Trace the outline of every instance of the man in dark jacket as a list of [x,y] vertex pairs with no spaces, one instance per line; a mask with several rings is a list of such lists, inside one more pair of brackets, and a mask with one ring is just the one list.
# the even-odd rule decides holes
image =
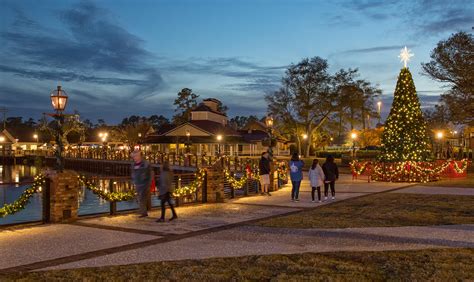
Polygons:
[[260,181],[262,188],[262,195],[267,194],[268,196],[272,196],[269,192],[270,180],[270,163],[269,156],[268,152],[263,152],[259,164],[259,169]]
[[131,175],[132,181],[135,186],[138,196],[139,209],[140,217],[144,217],[148,216],[147,209],[148,211],[148,202],[151,197],[150,192],[151,183],[154,176],[153,171],[151,165],[147,161],[142,159],[141,152],[139,151],[134,151],[132,154],[133,161],[131,168]]
[[326,201],[328,196],[328,191],[330,185],[330,189],[331,187],[332,200],[335,200],[335,181],[338,179],[339,175],[338,168],[334,161],[334,160],[333,156],[329,155],[326,160],[322,167],[325,176],[324,185],[324,192],[325,196],[324,201]]

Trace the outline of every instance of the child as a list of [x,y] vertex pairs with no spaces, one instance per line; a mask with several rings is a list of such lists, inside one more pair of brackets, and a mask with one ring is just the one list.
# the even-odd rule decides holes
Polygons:
[[309,176],[310,184],[312,188],[311,197],[312,195],[312,202],[315,202],[315,191],[317,188],[318,202],[321,203],[321,186],[323,185],[324,175],[323,171],[321,167],[318,163],[318,159],[314,159],[310,170],[309,171]]

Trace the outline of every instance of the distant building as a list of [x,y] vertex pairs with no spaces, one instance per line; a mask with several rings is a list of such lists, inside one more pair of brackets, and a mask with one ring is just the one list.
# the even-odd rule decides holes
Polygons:
[[[265,124],[250,124],[243,130],[235,130],[228,125],[228,117],[223,113],[218,110],[219,100],[211,98],[212,99],[206,99],[191,111],[191,120],[179,125],[171,125],[162,127],[158,131],[147,136],[144,142],[146,147],[152,147],[150,149],[166,153],[190,153],[200,155],[213,155],[224,154],[234,156],[255,156],[268,149],[269,141],[269,135]],[[277,142],[276,148],[281,148],[281,153],[290,154],[283,143]]]
[[16,131],[13,129],[4,129],[0,134],[0,154],[10,155],[14,154],[17,155],[21,155],[25,151],[33,150],[37,150],[40,145],[38,141],[38,136],[33,130],[29,131]]

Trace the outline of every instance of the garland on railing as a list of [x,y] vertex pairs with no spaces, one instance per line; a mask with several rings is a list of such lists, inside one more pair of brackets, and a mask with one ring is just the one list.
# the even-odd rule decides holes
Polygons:
[[[432,162],[422,162],[408,161],[383,164],[385,163],[374,163],[372,174],[372,178],[376,180],[402,181],[415,182],[425,182],[437,180],[439,179],[441,174],[451,165],[454,170],[457,174],[465,173],[470,162],[466,159],[461,160],[462,165],[460,168],[456,161],[452,160],[448,160],[438,166]],[[362,174],[370,164],[370,162],[360,163],[354,161],[350,163],[352,172],[358,175]]]
[[358,176],[362,174],[366,171],[367,167],[371,165],[371,162],[368,162],[360,163],[355,160],[354,160],[349,163],[352,173],[358,175]]
[[199,169],[196,173],[195,180],[188,185],[179,187],[173,192],[173,196],[176,197],[181,197],[193,194],[197,191],[198,187],[202,185],[205,175],[205,170],[203,169]]
[[29,202],[31,197],[37,192],[40,192],[45,182],[45,176],[41,174],[34,177],[34,182],[31,187],[27,188],[20,196],[17,200],[10,204],[6,204],[0,208],[0,217],[4,217],[7,215],[11,215],[24,209]]
[[288,171],[286,167],[286,163],[284,162],[280,162],[278,166],[277,173],[278,171],[278,178],[283,181],[286,182],[288,181]]
[[230,174],[230,171],[226,169],[225,171],[224,169],[224,174],[225,178],[230,184],[234,189],[242,189],[246,183],[249,178],[248,177],[246,173],[238,180]]
[[99,197],[111,202],[129,201],[134,199],[136,196],[136,194],[134,190],[130,190],[126,192],[110,192],[105,189],[97,187],[91,182],[87,180],[85,176],[78,176],[78,177],[80,184],[84,186],[95,194],[99,196]]

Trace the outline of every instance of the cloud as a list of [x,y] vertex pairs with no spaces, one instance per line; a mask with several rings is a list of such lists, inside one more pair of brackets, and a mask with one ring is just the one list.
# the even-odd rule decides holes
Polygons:
[[[143,40],[132,34],[112,21],[107,11],[97,7],[94,3],[87,1],[82,1],[70,8],[54,14],[59,15],[58,21],[63,25],[53,33],[51,28],[43,26],[30,19],[21,11],[15,8],[15,19],[11,25],[0,33],[0,37],[4,43],[2,50],[4,63],[0,66],[0,72],[41,80],[85,82],[102,85],[124,85],[134,87],[125,89],[122,95],[142,99],[147,97],[162,87],[164,82],[159,71],[148,62],[155,57],[143,47]],[[6,63],[10,58],[15,58],[15,68]]]
[[[367,48],[359,49],[352,49],[340,52],[338,53],[340,54],[344,54],[363,53],[368,53],[384,51],[399,50],[403,48],[405,46],[397,45],[394,45],[390,46],[379,46]],[[409,46],[411,47],[411,48],[417,45],[413,44]]]
[[389,20],[393,21],[400,20],[400,25],[412,27],[407,31],[412,34],[415,38],[431,36],[435,36],[442,33],[448,32],[452,33],[461,30],[470,30],[474,19],[474,5],[472,5],[472,0],[458,0],[454,1],[436,0],[422,0],[418,1],[404,0],[377,0],[355,1],[343,0],[336,3],[343,8],[343,14],[332,17],[343,19],[345,14],[350,13],[355,17],[365,17],[375,21],[380,21]]
[[71,81],[78,81],[95,83],[99,84],[120,85],[135,85],[142,86],[147,84],[147,80],[126,79],[107,77],[99,77],[95,76],[83,75],[73,72],[69,71],[42,70],[25,69],[6,66],[4,65],[0,65],[0,72],[11,73],[18,76],[40,80],[48,80],[68,82]]
[[226,89],[241,91],[248,91],[257,92],[273,90],[277,88],[280,82],[285,70],[288,66],[287,65],[269,66],[250,61],[237,57],[229,57],[225,58],[190,58],[186,60],[169,60],[164,58],[160,64],[163,71],[181,72],[189,74],[220,76],[234,80],[240,80],[239,82],[225,83],[222,87]]

